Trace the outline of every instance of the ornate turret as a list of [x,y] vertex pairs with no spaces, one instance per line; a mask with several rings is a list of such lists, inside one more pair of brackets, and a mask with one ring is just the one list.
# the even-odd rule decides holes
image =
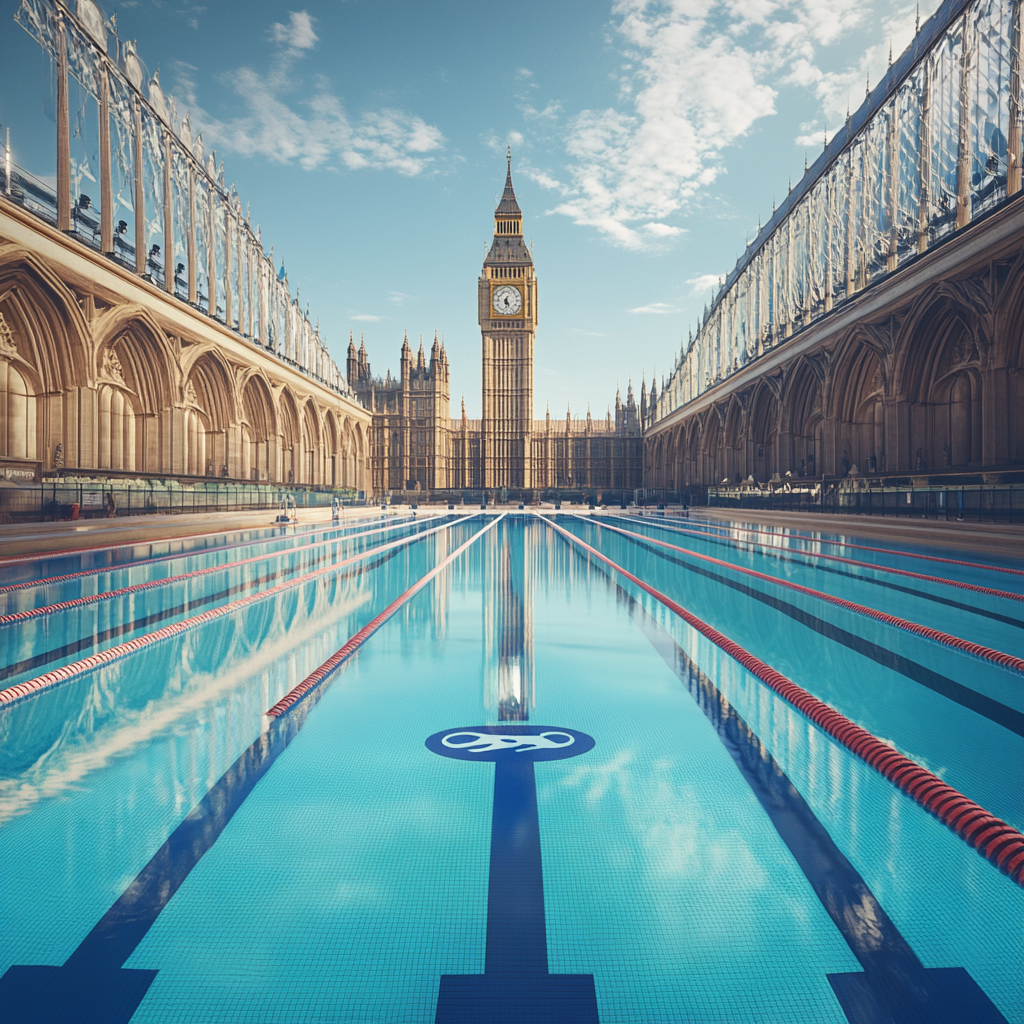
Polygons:
[[494,212],[494,239],[483,266],[532,265],[532,256],[522,237],[523,216],[516,197],[511,177],[511,155],[509,150],[507,158],[507,176],[502,196]]

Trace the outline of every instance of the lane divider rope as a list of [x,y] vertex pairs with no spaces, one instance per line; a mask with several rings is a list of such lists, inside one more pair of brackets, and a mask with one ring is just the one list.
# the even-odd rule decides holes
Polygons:
[[[145,647],[237,611],[246,606],[302,584],[346,565],[372,557],[401,546],[412,543],[444,529],[449,529],[459,523],[451,523],[436,527],[429,531],[393,541],[274,586],[266,590],[214,608],[88,657],[0,691],[0,708],[24,700],[52,687],[63,684],[82,674],[136,652]],[[465,522],[475,517],[470,516],[458,522]]]
[[704,519],[688,519],[689,522],[712,529],[732,530],[736,532],[769,536],[781,539],[794,540],[811,544],[827,544],[831,546],[870,551],[893,556],[919,559],[1020,576],[1024,576],[1024,569],[1019,569],[954,559],[920,553],[895,550],[843,541],[801,536],[797,534],[781,534],[773,531],[721,525],[715,522]]
[[[1024,595],[960,581],[918,573],[889,566],[883,566],[847,558],[842,556],[811,552],[789,548],[781,548],[755,541],[740,541],[727,536],[702,533],[679,526],[645,519],[641,521],[646,524],[708,540],[720,540],[734,547],[744,544],[754,544],[773,556],[793,556],[810,560],[817,559],[831,561],[885,573],[889,573],[927,582],[948,586],[1024,603]],[[623,519],[620,515],[608,518]],[[955,563],[968,566],[973,563]],[[987,566],[976,566],[981,569]]]
[[379,528],[341,537],[330,538],[311,544],[274,553],[263,554],[233,562],[201,569],[178,575],[126,586],[112,591],[85,596],[0,616],[0,627],[16,623],[22,623],[33,618],[135,593],[166,585],[233,569],[252,563],[296,555],[300,556],[328,545],[366,537],[385,529],[393,529],[400,525],[410,526],[417,522],[413,520],[383,528]]
[[268,710],[264,716],[275,718],[285,714],[296,704],[318,687],[341,666],[400,608],[471,545],[496,525],[506,515],[502,512],[499,516],[457,548],[350,638],[339,650]]
[[[986,647],[980,644],[855,603],[811,588],[663,541],[603,523],[596,519],[591,519],[593,525],[601,529],[606,529],[642,542],[664,547],[695,559],[711,563],[725,568],[817,599],[962,651],[1024,674],[1024,659]],[[584,522],[589,521],[577,516]]]
[[[239,548],[251,547],[256,544],[271,544],[294,540],[294,537],[245,542],[194,552],[160,556],[128,563],[92,568],[52,577],[21,581],[0,587],[0,595],[30,588],[47,586],[102,573],[128,570],[138,567],[196,557],[201,557],[205,554],[214,554]],[[327,537],[323,540],[312,543],[304,543],[275,552],[268,552],[264,557],[270,557],[284,553],[309,549],[333,541],[342,541],[375,532],[383,532],[418,521],[408,518],[400,522],[378,527],[358,535],[343,535]],[[324,535],[335,531],[327,530]],[[317,535],[313,532],[309,537]]]
[[552,527],[571,543],[577,545],[649,594],[744,667],[846,748],[868,764],[935,817],[1018,885],[1024,888],[1024,834],[995,816],[926,769],[905,756],[806,691],[677,603],[619,565],[574,534],[545,517]]
[[[135,543],[126,543],[99,545],[70,549],[46,550],[19,555],[0,557],[0,567],[32,561],[83,554],[122,550],[142,546],[150,546],[203,539],[211,537],[222,537],[229,538],[242,534],[276,528],[274,523],[270,525],[245,527],[234,530],[220,530],[207,533],[191,534]],[[234,547],[274,540],[273,538],[256,539],[229,546]],[[206,552],[224,550],[226,546],[202,549]],[[312,527],[310,533],[318,532],[315,528],[323,524],[307,524]],[[360,526],[359,520],[353,520],[351,526]]]

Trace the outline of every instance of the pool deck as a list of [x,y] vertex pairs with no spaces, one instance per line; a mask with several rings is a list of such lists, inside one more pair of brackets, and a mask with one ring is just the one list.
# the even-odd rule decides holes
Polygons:
[[1024,552],[1024,524],[999,524],[873,516],[778,512],[702,507],[690,509],[690,515],[696,518],[750,522],[776,528],[781,527],[852,535],[890,542],[901,546],[928,545],[987,554],[1019,556]]
[[[86,520],[22,524],[0,526],[0,558],[36,553],[85,549],[101,546],[145,543],[217,533],[273,526],[276,510],[175,515],[160,514]],[[902,545],[929,545],[987,554],[1008,554],[1024,551],[1024,526],[887,517],[845,516],[698,507],[689,510],[692,518],[727,520],[859,536]],[[298,509],[299,524],[329,523],[331,519],[331,508]],[[380,509],[375,506],[347,510],[344,519],[348,524],[379,519]],[[443,514],[449,510],[440,505],[419,507],[420,517]],[[488,505],[488,511],[517,511],[518,505]],[[588,507],[573,506],[562,510],[579,515],[590,515]],[[456,514],[472,514],[480,510],[473,506],[458,506]],[[390,509],[391,516],[410,511],[400,506]],[[546,514],[554,514],[552,506],[531,509]],[[606,510],[620,515],[618,508]]]
[[[183,515],[154,514],[111,519],[101,518],[87,520],[5,525],[0,527],[0,558],[33,553],[86,549],[100,546],[147,543],[214,533],[271,527],[277,514],[275,509],[253,511],[202,513]],[[298,523],[303,524],[327,523],[331,521],[331,508],[298,509]],[[380,519],[379,507],[346,510],[343,522],[350,523]]]

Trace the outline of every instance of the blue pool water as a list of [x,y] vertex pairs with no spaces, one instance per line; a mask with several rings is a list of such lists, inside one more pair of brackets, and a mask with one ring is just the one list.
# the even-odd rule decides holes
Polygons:
[[[248,602],[0,709],[0,1011],[3,1020],[444,1022],[494,1019],[680,1022],[1024,1021],[1024,891],[967,844],[655,599],[570,543],[538,516],[483,514],[257,532],[0,565],[0,616],[160,580],[181,579],[0,625],[0,690],[233,602]],[[1024,650],[1024,603],[796,554],[820,552],[1021,594],[1024,576],[836,547],[791,531],[777,539],[721,530],[700,538],[669,524],[601,516],[630,538],[565,514],[557,523],[1017,829],[1024,827],[1024,681],[1020,673],[794,591],[641,541],[647,536],[816,589],[1015,655]],[[452,551],[478,539],[379,628],[329,681],[280,719],[264,713]],[[962,557],[1022,569],[1024,562]]]

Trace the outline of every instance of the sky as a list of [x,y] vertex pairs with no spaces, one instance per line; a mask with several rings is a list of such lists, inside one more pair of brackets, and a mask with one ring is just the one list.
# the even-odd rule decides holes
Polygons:
[[[374,374],[395,373],[404,331],[414,346],[443,335],[451,366],[452,414],[464,394],[468,415],[480,415],[480,335],[476,317],[476,285],[504,180],[506,146],[512,147],[513,177],[538,275],[540,323],[535,346],[535,414],[604,414],[619,387],[667,374],[714,288],[820,148],[883,73],[913,37],[917,4],[888,0],[523,0],[510,6],[463,0],[205,0],[105,0],[104,14],[116,14],[120,39],[137,39],[140,57],[191,118],[236,188],[309,308],[342,371],[350,332],[364,336]],[[53,153],[53,124],[41,116],[40,47],[13,22],[16,0],[0,0],[0,127],[11,126],[14,159],[31,171]],[[939,4],[922,0],[921,21]]]

